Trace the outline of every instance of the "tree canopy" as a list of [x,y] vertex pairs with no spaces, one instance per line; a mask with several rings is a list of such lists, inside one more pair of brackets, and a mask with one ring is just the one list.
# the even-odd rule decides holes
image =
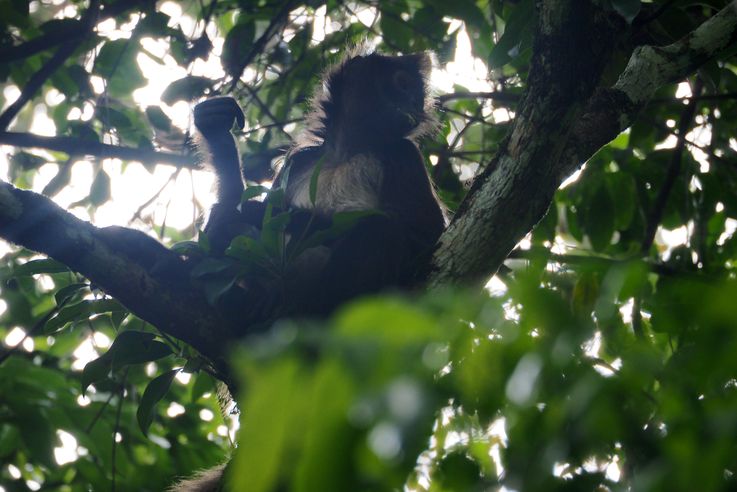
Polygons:
[[[0,240],[0,402],[0,491],[163,490],[177,478],[233,458],[228,475],[231,490],[391,490],[444,491],[501,490],[733,490],[737,468],[737,137],[737,2],[720,0],[430,0],[301,2],[277,0],[27,2],[0,1]],[[227,259],[208,257],[207,239],[197,238],[212,179],[201,168],[191,137],[193,104],[209,96],[232,95],[245,107],[246,127],[236,135],[250,186],[244,199],[264,195],[285,150],[300,130],[322,72],[360,42],[388,54],[430,51],[436,56],[437,132],[421,143],[429,172],[453,217],[432,258],[426,290],[358,299],[325,320],[284,319],[239,338],[232,329],[250,307],[222,310],[222,303],[251,262],[275,263],[285,223],[272,220],[259,240],[235,242]],[[143,230],[177,252],[200,259],[195,268],[157,269],[159,249],[140,249],[130,231],[109,224]],[[217,380],[234,389],[239,414],[220,413]]]

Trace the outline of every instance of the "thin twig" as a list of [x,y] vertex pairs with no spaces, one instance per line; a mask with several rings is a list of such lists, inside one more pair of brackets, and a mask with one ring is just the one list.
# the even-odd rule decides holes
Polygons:
[[689,101],[694,100],[699,101],[720,100],[724,100],[737,99],[737,92],[725,92],[727,93],[713,94],[707,94],[701,95],[697,97],[695,96],[679,98],[678,97],[674,98],[654,98],[649,100],[647,104],[658,103],[677,103],[685,101]]
[[[646,255],[652,246],[657,228],[662,219],[667,201],[674,186],[677,178],[680,173],[682,165],[682,158],[686,145],[686,135],[693,121],[697,105],[697,100],[692,98],[682,112],[678,127],[678,132],[677,141],[666,176],[648,216],[645,233],[641,246],[641,254]],[[696,82],[692,92],[696,97],[701,92],[703,85],[699,78]]]
[[38,321],[34,325],[31,329],[26,332],[21,340],[17,344],[0,355],[0,364],[1,364],[22,346],[23,342],[27,339],[35,336],[38,331],[42,329],[45,324],[65,306],[69,299],[68,297],[52,309]]
[[149,199],[140,206],[128,222],[128,225],[130,225],[136,220],[140,218],[143,210],[150,205],[179,174],[181,172],[181,168],[171,173],[171,174],[161,188]]
[[[682,157],[687,144],[686,135],[693,122],[698,102],[698,98],[703,88],[703,82],[698,78],[692,91],[693,96],[682,112],[678,126],[677,141],[666,176],[648,216],[645,232],[640,251],[643,256],[648,256],[649,251],[652,246],[658,226],[662,220],[668,200],[682,167]],[[633,300],[632,315],[632,326],[635,336],[640,339],[644,338],[644,332],[642,327],[641,294],[637,294]]]
[[259,125],[244,131],[237,132],[233,133],[237,136],[245,136],[255,132],[263,129],[267,129],[275,127],[283,128],[284,126],[292,123],[296,123],[304,121],[304,117],[298,117],[281,121],[277,121],[273,123]]
[[271,40],[275,33],[285,21],[291,11],[299,3],[294,0],[288,0],[274,16],[262,35],[254,42],[248,54],[241,63],[236,72],[239,75],[234,75],[229,92],[234,91],[240,79],[240,75],[245,69],[265,47],[267,43]]
[[123,160],[154,164],[167,164],[194,169],[199,168],[193,156],[170,153],[141,148],[135,148],[108,144],[64,136],[51,137],[19,132],[0,132],[0,145],[9,145],[24,148],[39,148],[47,150],[63,152],[71,156],[92,156],[102,158],[118,158]]
[[0,116],[0,131],[7,129],[11,122],[27,102],[31,100],[49,78],[75,51],[89,33],[96,22],[98,16],[100,0],[91,0],[88,8],[81,18],[81,22],[84,27],[85,36],[70,40],[61,45],[54,55],[35,73],[26,84],[18,98],[10,105],[6,109]]
[[270,110],[268,106],[261,100],[255,90],[247,84],[245,84],[245,88],[250,95],[252,99],[259,107],[267,117],[273,121],[274,126],[276,126],[280,132],[282,132],[288,139],[292,138],[284,129],[277,118],[273,114]]
[[89,434],[97,423],[107,407],[110,403],[115,394],[114,392],[111,392],[107,399],[95,415],[85,430],[85,433]]
[[634,297],[633,301],[631,314],[632,320],[632,328],[635,335],[638,339],[644,339],[644,331],[642,327],[641,299],[641,297],[639,294]]
[[470,121],[490,126],[495,126],[496,124],[489,121],[483,117],[478,115],[474,115],[468,114],[463,112],[448,108],[443,108],[442,111],[446,113],[455,115],[466,119]]
[[488,99],[499,102],[508,103],[517,103],[521,95],[502,91],[495,91],[493,92],[457,92],[441,95],[437,97],[438,101],[442,103],[458,99]]
[[[71,42],[86,37],[89,32],[74,25],[67,29],[54,30],[54,31],[44,34],[18,45],[0,48],[0,59],[7,63],[27,58],[36,54],[50,49],[64,42]],[[100,12],[98,21],[116,17],[125,12],[144,5],[154,3],[149,0],[140,0],[136,1],[126,0],[122,0],[105,7]]]
[[116,438],[120,428],[120,422],[122,409],[122,405],[124,398],[125,388],[129,367],[127,367],[123,376],[123,379],[120,388],[119,398],[113,432],[111,459],[111,472],[112,476],[111,487],[111,492],[116,492],[116,462],[117,440]]

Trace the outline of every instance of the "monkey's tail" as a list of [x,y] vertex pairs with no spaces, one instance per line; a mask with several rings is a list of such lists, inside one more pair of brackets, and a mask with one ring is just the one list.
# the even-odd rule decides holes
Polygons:
[[210,469],[197,472],[193,477],[183,480],[171,486],[166,492],[219,492],[223,490],[222,479],[226,464],[224,464]]

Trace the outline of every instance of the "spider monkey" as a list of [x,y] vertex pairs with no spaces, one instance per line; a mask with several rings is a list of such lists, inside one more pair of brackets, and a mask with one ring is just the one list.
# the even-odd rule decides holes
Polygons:
[[[351,211],[379,211],[362,219],[351,230],[308,255],[285,276],[286,314],[324,315],[348,299],[390,287],[408,288],[420,280],[419,270],[445,226],[445,215],[434,191],[415,140],[433,128],[432,101],[428,94],[428,77],[432,62],[427,54],[388,56],[373,53],[351,56],[327,72],[307,118],[307,128],[286,155],[285,164],[275,179],[275,186],[284,189],[287,207],[294,213],[289,227],[292,237],[298,237],[307,222],[312,229],[328,227],[335,213]],[[211,163],[217,178],[217,199],[204,230],[215,254],[222,254],[232,239],[248,228],[259,229],[266,205],[257,201],[240,202],[244,189],[236,146],[230,131],[234,122],[242,129],[245,117],[235,100],[229,97],[217,97],[198,104],[194,111],[195,124],[210,154]],[[314,173],[318,173],[316,198],[309,195]]]
[[[327,72],[307,120],[307,128],[286,155],[285,164],[275,179],[275,185],[284,190],[287,206],[292,212],[289,231],[294,238],[306,227],[327,227],[337,212],[375,210],[379,213],[366,216],[345,234],[318,248],[296,265],[293,278],[284,279],[292,284],[287,301],[290,314],[326,314],[345,300],[390,287],[409,287],[421,280],[420,268],[432,252],[432,248],[445,226],[445,213],[436,196],[415,140],[434,127],[427,81],[431,65],[428,55],[386,56],[373,53],[351,56]],[[200,103],[194,110],[195,124],[210,154],[211,163],[217,178],[217,199],[205,228],[214,254],[222,254],[235,236],[260,227],[265,213],[265,204],[257,201],[240,202],[244,189],[236,144],[230,132],[234,122],[242,129],[245,117],[235,100],[229,97],[218,97]],[[223,466],[173,486],[172,492],[205,492],[219,490]],[[317,173],[317,197],[311,197],[310,189]]]

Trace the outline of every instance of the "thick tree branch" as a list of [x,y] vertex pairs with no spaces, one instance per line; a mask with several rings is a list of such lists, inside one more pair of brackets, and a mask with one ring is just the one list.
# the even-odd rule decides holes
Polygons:
[[624,26],[623,21],[611,13],[603,12],[586,0],[560,0],[543,2],[538,6],[536,35],[527,90],[521,100],[509,135],[500,145],[500,149],[470,190],[453,221],[441,238],[433,260],[430,284],[461,282],[482,282],[496,270],[514,246],[545,213],[559,184],[554,165],[562,154],[574,123],[599,81],[601,73]]
[[602,66],[609,60],[612,46],[603,39],[609,36],[611,44],[616,41],[617,29],[607,25],[601,14],[577,0],[545,2],[540,8],[534,55],[527,89],[508,137],[469,193],[454,221],[442,237],[434,257],[431,284],[483,281],[497,269],[513,246],[542,218],[559,184],[598,150],[631,125],[638,112],[661,86],[684,78],[737,42],[737,0],[733,2],[680,41],[664,47],[640,46],[632,55],[626,69],[612,88],[593,90]]
[[625,70],[612,88],[600,88],[589,101],[586,110],[574,129],[560,163],[560,178],[564,179],[600,148],[630,126],[639,112],[662,85],[684,79],[695,72],[697,68],[737,43],[737,1],[732,1],[723,9],[692,32],[673,44],[663,47],[641,46],[634,51]]
[[0,237],[58,260],[83,275],[122,303],[138,316],[150,322],[160,330],[191,345],[212,361],[219,371],[225,372],[223,359],[224,341],[232,336],[229,325],[207,302],[203,294],[189,282],[188,265],[175,254],[141,232],[123,228],[98,228],[73,216],[46,198],[33,192],[18,189],[0,180]]
[[90,141],[69,137],[48,137],[28,133],[10,132],[0,132],[0,145],[8,145],[26,148],[38,148],[55,151],[63,152],[71,156],[91,156],[103,158],[114,158],[151,164],[164,163],[186,168],[199,168],[193,156],[176,154],[145,149],[111,145],[98,142]]

